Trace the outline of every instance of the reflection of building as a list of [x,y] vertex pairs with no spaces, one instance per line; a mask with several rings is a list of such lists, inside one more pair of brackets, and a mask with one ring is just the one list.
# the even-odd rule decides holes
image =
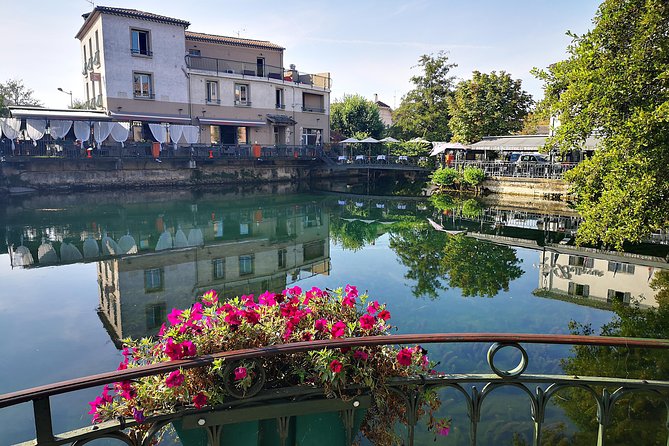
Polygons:
[[247,294],[259,294],[267,290],[278,292],[305,275],[329,274],[329,217],[317,206],[309,205],[288,217],[280,211],[266,217],[258,210],[248,219],[224,216],[213,218],[203,230],[204,240],[202,245],[168,249],[125,256],[98,262],[98,273],[100,288],[100,314],[115,342],[125,337],[137,338],[154,334],[166,318],[166,314],[173,308],[188,308],[205,290],[216,289],[224,298]]
[[539,289],[560,295],[575,298],[584,298],[607,302],[620,301],[628,303],[634,298],[638,299],[641,305],[649,307],[658,305],[654,298],[656,292],[650,286],[650,282],[657,271],[668,269],[665,261],[647,256],[625,256],[615,253],[604,253],[575,248],[563,248],[559,252],[544,250],[540,255]]

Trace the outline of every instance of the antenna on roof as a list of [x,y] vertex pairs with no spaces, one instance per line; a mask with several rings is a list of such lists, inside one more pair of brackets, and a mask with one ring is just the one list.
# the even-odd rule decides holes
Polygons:
[[240,37],[240,33],[244,32],[247,30],[244,28],[240,30],[238,30],[234,32],[238,38]]
[[95,4],[93,0],[84,0],[87,2],[94,8],[95,8]]

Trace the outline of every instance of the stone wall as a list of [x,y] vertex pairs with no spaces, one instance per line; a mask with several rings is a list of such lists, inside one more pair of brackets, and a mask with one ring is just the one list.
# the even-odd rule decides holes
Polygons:
[[485,180],[482,185],[482,190],[492,193],[498,194],[527,196],[541,198],[566,198],[569,193],[569,187],[567,183],[562,180],[554,179],[532,178],[502,177],[490,178]]
[[320,162],[305,160],[265,161],[255,160],[213,161],[203,160],[197,161],[193,167],[188,160],[173,160],[165,159],[160,163],[150,159],[34,159],[24,162],[4,162],[0,167],[0,186],[10,192],[30,189],[43,190],[68,189],[72,190],[129,188],[153,186],[193,186],[213,184],[248,184],[287,181],[300,181],[310,179],[311,170]]

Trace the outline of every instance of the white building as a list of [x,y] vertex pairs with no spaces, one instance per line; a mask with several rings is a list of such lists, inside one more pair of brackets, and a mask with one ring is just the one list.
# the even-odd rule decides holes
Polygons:
[[200,127],[200,144],[278,144],[283,145],[318,144],[329,139],[330,73],[308,74],[299,72],[294,65],[284,70],[283,48],[271,42],[241,38],[220,36],[187,31],[190,25],[187,21],[131,9],[96,6],[93,11],[84,15],[84,23],[75,37],[81,41],[82,57],[82,74],[89,106],[107,111],[116,120],[133,122],[132,139],[151,139],[148,123],[194,124]]

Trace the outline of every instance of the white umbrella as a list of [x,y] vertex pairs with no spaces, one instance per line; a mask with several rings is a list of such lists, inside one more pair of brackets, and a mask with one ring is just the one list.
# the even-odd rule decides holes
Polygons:
[[400,141],[392,137],[387,137],[380,140],[378,141],[383,142],[387,142],[396,143],[400,142]]
[[339,142],[343,144],[352,143],[357,143],[361,142],[361,141],[353,137],[351,137],[341,141]]
[[368,137],[364,139],[359,141],[359,142],[364,143],[377,143],[380,141],[372,137]]
[[83,253],[85,258],[94,258],[99,256],[99,248],[96,240],[90,236],[84,241],[83,246]]

